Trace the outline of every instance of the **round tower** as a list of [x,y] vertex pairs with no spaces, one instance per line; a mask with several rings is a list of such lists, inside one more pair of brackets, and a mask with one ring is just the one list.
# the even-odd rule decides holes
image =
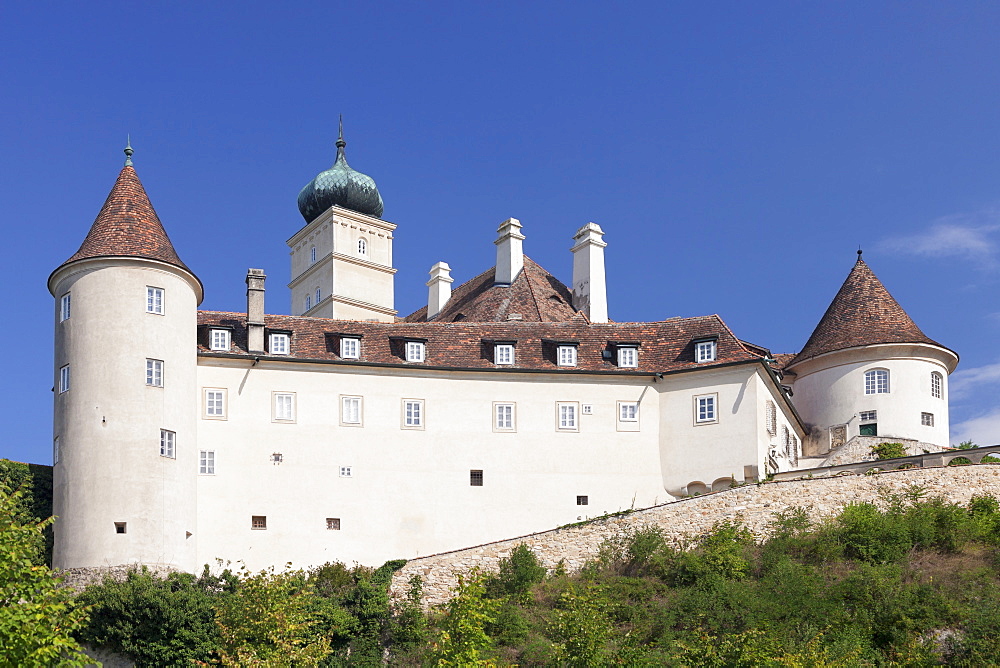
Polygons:
[[794,407],[811,430],[803,444],[803,453],[808,456],[822,455],[858,437],[877,437],[878,441],[901,439],[916,441],[917,455],[922,444],[946,447],[949,443],[948,376],[957,366],[958,355],[925,335],[890,294],[864,261],[859,250],[857,262],[803,349],[785,367],[786,381],[792,383]]
[[196,568],[196,478],[198,462],[196,439],[196,317],[204,291],[199,280],[178,257],[131,163],[132,148],[126,147],[126,163],[80,249],[49,276],[48,287],[55,299],[54,417],[54,568],[71,568],[139,564],[192,571]]

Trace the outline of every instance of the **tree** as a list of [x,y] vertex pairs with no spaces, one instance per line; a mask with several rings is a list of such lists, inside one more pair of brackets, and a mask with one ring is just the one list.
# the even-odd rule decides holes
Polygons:
[[45,529],[52,522],[51,518],[38,522],[21,523],[16,518],[23,501],[21,491],[11,492],[0,485],[0,666],[87,666],[93,663],[83,652],[71,635],[86,623],[88,611],[74,603],[72,591],[61,586],[61,581],[47,566],[35,564],[39,542]]
[[439,623],[438,635],[431,654],[437,666],[496,666],[489,656],[494,644],[486,631],[486,626],[494,622],[499,608],[499,601],[486,598],[484,576],[473,569],[467,577],[459,576],[459,583],[454,595],[444,606],[444,614]]

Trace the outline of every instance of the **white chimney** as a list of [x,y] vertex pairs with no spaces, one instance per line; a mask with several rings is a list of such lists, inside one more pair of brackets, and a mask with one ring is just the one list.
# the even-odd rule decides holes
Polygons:
[[572,287],[574,308],[584,312],[593,323],[608,323],[608,311],[604,255],[604,249],[607,244],[602,240],[604,233],[600,226],[592,222],[579,229],[574,236],[575,243],[571,250],[573,254],[573,272]]
[[250,268],[246,277],[247,291],[248,352],[261,352],[265,351],[264,342],[264,332],[265,328],[264,317],[264,286],[266,277],[263,270]]
[[427,312],[427,319],[429,320],[436,316],[444,308],[451,296],[451,284],[454,280],[450,275],[450,267],[447,263],[442,261],[432,266],[430,270],[430,279],[426,284],[429,288]]
[[523,268],[523,257],[522,242],[525,237],[520,233],[521,225],[517,219],[509,218],[500,225],[498,229],[499,238],[494,242],[497,247],[497,257],[495,273],[495,284],[502,285],[510,285]]

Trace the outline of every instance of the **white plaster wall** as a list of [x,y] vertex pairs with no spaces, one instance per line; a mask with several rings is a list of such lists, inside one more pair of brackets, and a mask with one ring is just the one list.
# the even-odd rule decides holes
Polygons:
[[[165,264],[141,260],[122,259],[79,261],[55,274],[51,285],[55,296],[54,437],[60,438],[61,460],[54,468],[55,568],[68,568],[134,563],[161,564],[187,570],[194,568],[196,548],[186,532],[196,533],[196,479],[191,470],[196,464],[196,417],[192,410],[196,387],[196,357],[193,345],[196,325],[197,285],[189,274]],[[145,385],[146,358],[164,360],[164,388]],[[146,313],[146,286],[165,289],[164,315]],[[160,428],[176,432],[176,460],[159,456]],[[71,318],[59,323],[59,298],[71,292]],[[59,395],[59,368],[70,363],[70,390]],[[114,522],[127,522],[127,534],[117,534]]]

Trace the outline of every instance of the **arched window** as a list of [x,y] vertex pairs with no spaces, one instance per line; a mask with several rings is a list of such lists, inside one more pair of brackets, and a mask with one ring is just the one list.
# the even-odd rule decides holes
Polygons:
[[937,372],[932,372],[931,377],[931,396],[935,398],[942,398],[943,394],[943,377],[941,373]]
[[358,253],[363,256],[367,255],[367,243],[366,239],[362,238],[358,240]]
[[876,394],[889,393],[890,389],[889,382],[889,371],[885,369],[873,369],[865,372],[865,394]]
[[314,264],[316,262],[317,258],[317,254],[316,247],[312,246],[310,250],[310,264]]
[[315,302],[318,306],[321,300],[321,291],[319,287],[317,287],[315,291]]
[[306,294],[305,299],[305,309],[306,311],[310,310],[312,305],[311,302],[311,296]]

